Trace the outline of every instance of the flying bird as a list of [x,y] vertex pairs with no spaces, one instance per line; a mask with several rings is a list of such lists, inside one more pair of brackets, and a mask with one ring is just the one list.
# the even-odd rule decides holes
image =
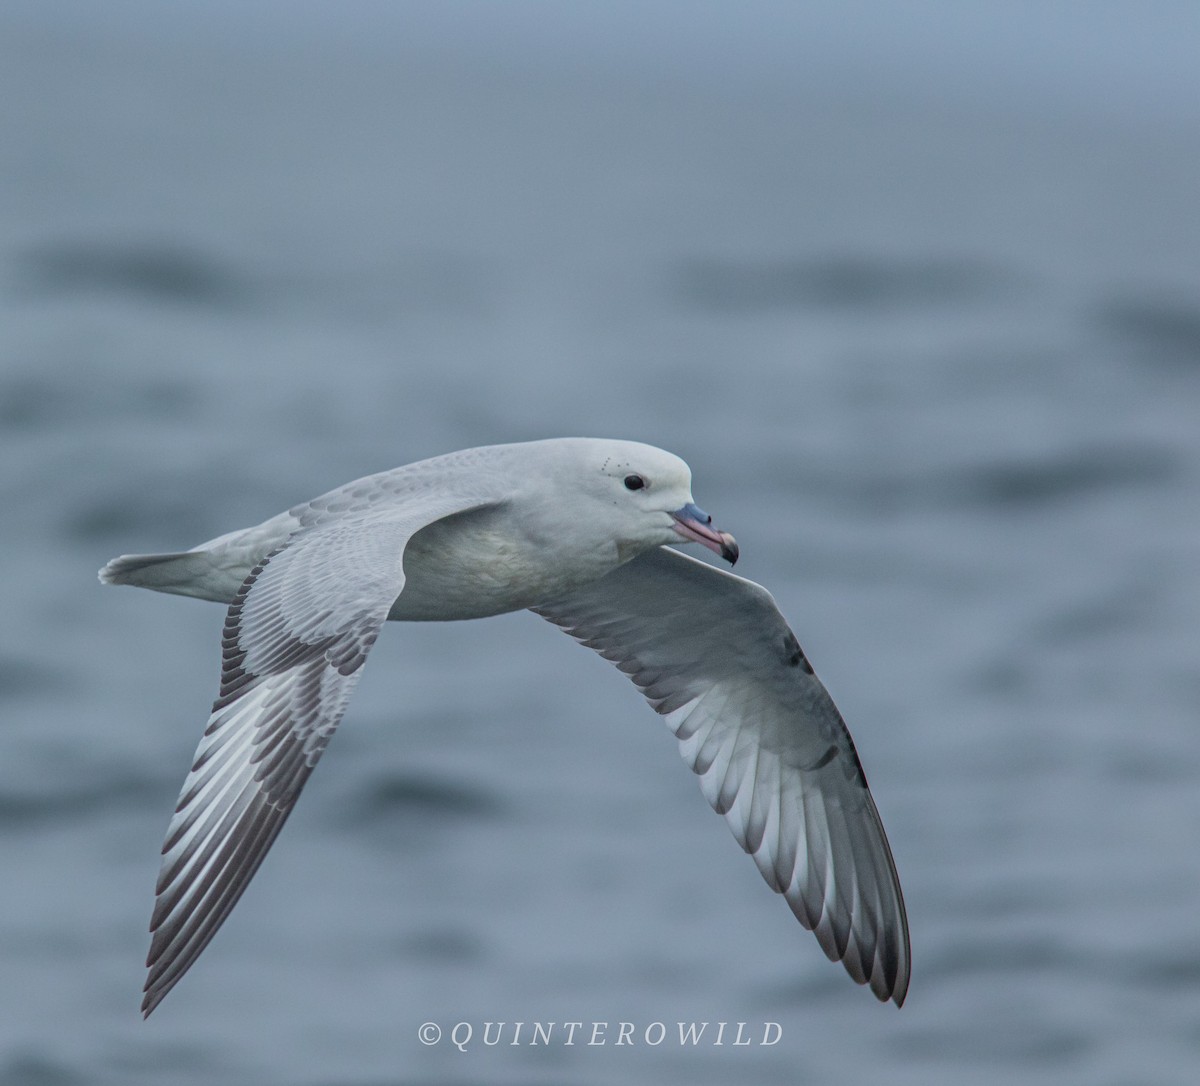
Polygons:
[[687,463],[662,449],[628,441],[564,438],[462,450],[356,480],[257,525],[176,553],[118,556],[100,570],[100,580],[225,603],[220,688],[167,831],[157,884],[142,1010],[148,1016],[203,952],[252,879],[337,727],[384,621],[466,620],[529,608],[628,674],[674,734],[707,799],[825,953],[881,1000],[903,1004],[910,978],[910,947],[904,903],[890,848],[850,733],[769,593],[759,585],[677,551],[670,544],[697,542],[733,564],[739,548],[694,502]]

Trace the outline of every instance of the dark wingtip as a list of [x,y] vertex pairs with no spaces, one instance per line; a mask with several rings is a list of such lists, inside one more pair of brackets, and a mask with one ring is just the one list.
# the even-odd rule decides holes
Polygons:
[[175,978],[164,985],[149,976],[143,989],[143,997],[141,1003],[141,1012],[143,1020],[147,1019],[163,1000],[179,978]]

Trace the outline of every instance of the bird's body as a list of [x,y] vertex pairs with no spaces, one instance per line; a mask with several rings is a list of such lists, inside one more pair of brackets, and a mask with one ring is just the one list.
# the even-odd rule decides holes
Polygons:
[[273,841],[344,712],[361,667],[385,620],[442,621],[532,609],[619,665],[672,728],[707,797],[804,925],[815,931],[826,953],[882,998],[903,1002],[909,971],[907,924],[891,854],[849,734],[768,593],[760,587],[665,547],[670,542],[698,541],[733,562],[737,545],[692,503],[688,465],[671,454],[638,443],[572,438],[466,450],[359,479],[249,529],[226,534],[186,552],[114,558],[100,579],[227,603],[221,688],[163,846],[144,1010],[148,1014],[196,959],[237,901]]
[[[597,579],[631,556],[629,541],[598,535],[571,533],[570,519],[552,514],[553,502],[530,502],[530,494],[541,491],[547,479],[539,475],[533,488],[519,473],[521,457],[546,446],[575,453],[587,448],[588,439],[559,439],[555,441],[483,447],[448,454],[356,480],[248,529],[232,532],[178,554],[121,557],[110,564],[101,575],[107,583],[128,583],[229,604],[259,561],[286,544],[298,532],[337,518],[370,517],[389,506],[440,509],[447,504],[454,510],[416,529],[402,549],[404,585],[386,617],[404,621],[441,621],[479,618],[529,608],[541,601]],[[514,504],[527,510],[521,516],[508,515]]]

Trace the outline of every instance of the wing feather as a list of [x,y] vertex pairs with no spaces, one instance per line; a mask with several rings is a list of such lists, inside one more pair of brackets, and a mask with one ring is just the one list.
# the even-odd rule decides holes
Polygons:
[[341,718],[384,620],[404,585],[402,554],[411,534],[433,521],[489,502],[446,495],[407,507],[373,507],[370,494],[363,494],[358,515],[330,502],[294,512],[301,528],[254,567],[229,606],[223,631],[221,686],[165,838],[151,924],[152,935],[142,1010],[147,1016],[200,955],[241,896],[278,835]]
[[637,557],[587,588],[533,609],[627,673],[676,735],[683,759],[697,775],[704,797],[725,819],[739,845],[751,855],[768,886],[783,895],[800,923],[814,932],[824,952],[881,999],[903,1004],[910,976],[909,936],[902,894],[888,843],[849,731],[768,593],[761,587],[666,547]]

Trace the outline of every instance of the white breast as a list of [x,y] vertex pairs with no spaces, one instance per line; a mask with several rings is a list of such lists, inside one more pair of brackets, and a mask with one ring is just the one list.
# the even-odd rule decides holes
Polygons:
[[505,512],[488,509],[446,518],[419,531],[408,543],[403,558],[406,584],[387,616],[390,620],[437,621],[478,618],[527,608],[603,576],[622,562],[612,540],[582,541],[567,551],[556,545],[550,554],[548,541],[535,538]]

